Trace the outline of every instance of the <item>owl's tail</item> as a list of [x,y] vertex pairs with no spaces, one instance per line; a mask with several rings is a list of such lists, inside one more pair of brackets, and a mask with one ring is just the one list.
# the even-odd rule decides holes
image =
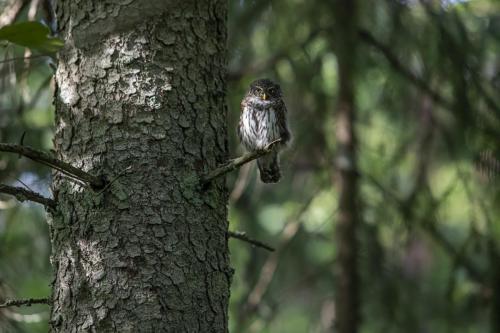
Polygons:
[[260,177],[263,183],[275,183],[279,181],[281,177],[281,174],[279,164],[278,152],[274,151],[258,159],[257,158],[257,163],[260,173]]

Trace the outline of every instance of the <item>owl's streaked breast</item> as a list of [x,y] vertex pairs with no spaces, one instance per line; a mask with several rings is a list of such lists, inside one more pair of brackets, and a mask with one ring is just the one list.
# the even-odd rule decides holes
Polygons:
[[239,131],[241,141],[249,151],[264,148],[272,142],[280,138],[279,125],[277,121],[277,115],[273,103],[252,103],[250,102],[243,108],[242,112]]

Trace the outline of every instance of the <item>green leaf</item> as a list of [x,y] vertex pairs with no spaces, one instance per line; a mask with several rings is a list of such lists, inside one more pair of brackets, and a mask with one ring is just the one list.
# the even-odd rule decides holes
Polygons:
[[53,53],[58,51],[64,44],[64,43],[61,39],[52,37],[50,35],[50,31],[48,27],[38,22],[22,22],[6,26],[0,29],[0,40],[6,40],[12,43],[41,51],[42,52]]

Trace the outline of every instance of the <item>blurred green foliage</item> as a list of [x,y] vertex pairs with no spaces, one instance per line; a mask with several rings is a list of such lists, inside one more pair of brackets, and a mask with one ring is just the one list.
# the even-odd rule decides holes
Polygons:
[[64,45],[63,41],[58,38],[52,37],[50,35],[50,29],[41,23],[37,22],[20,22],[0,28],[0,41],[7,41],[18,45],[27,47],[31,49],[49,53],[53,53],[59,50]]
[[[499,96],[500,2],[492,0],[446,1],[360,1],[360,54],[356,92],[360,201],[362,221],[359,235],[363,332],[485,332],[500,329],[498,314],[500,310],[499,246],[500,232],[500,100]],[[230,239],[232,265],[235,269],[230,306],[230,332],[328,332],[333,328],[335,287],[332,270],[335,259],[334,226],[336,219],[336,196],[333,177],[334,140],[337,76],[332,8],[329,1],[281,0],[230,0],[228,81],[229,129],[236,129],[240,102],[250,82],[259,77],[272,77],[281,83],[289,111],[294,143],[282,156],[283,179],[277,186],[261,184],[253,162],[229,176],[230,200],[230,228],[271,244],[278,249],[273,254]],[[48,294],[51,272],[48,259],[50,246],[42,208],[29,204],[19,204],[3,196],[0,205],[0,297],[42,297]],[[46,58],[0,63],[0,142],[17,142],[26,130],[25,144],[50,150],[53,120],[51,74]],[[23,184],[48,195],[50,171],[13,155],[0,155],[0,183]],[[48,313],[45,306],[23,309],[12,309],[13,314],[36,315],[21,317],[0,311],[0,331],[46,332]],[[23,57],[24,49],[10,44],[0,50],[0,58]],[[234,131],[230,131],[230,149],[233,156],[242,153]]]

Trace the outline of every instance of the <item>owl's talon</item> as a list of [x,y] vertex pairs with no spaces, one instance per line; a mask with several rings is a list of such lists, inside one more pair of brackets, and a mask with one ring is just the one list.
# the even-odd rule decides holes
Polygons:
[[278,139],[273,141],[267,145],[266,146],[264,149],[265,150],[269,150],[276,144],[281,142],[283,140],[280,138]]

